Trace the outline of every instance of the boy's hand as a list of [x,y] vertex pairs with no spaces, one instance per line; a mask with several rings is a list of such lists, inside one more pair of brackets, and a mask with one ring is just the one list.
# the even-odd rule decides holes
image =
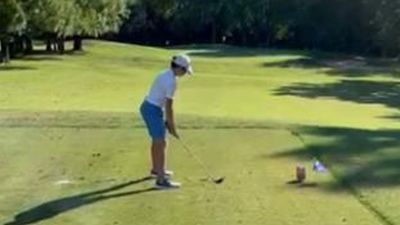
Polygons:
[[177,132],[174,124],[173,123],[169,123],[167,120],[165,123],[165,125],[169,133],[173,136],[178,139],[180,138]]

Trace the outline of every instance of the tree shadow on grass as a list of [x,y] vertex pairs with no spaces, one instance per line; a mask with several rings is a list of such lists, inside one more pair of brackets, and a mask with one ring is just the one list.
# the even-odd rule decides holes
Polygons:
[[313,69],[317,69],[325,67],[325,66],[322,61],[314,58],[306,57],[300,57],[302,58],[291,59],[283,61],[273,62],[269,62],[263,63],[263,66],[266,67],[273,67],[292,68],[300,68]]
[[[349,186],[354,187],[374,188],[372,187],[391,187],[400,185],[400,153],[396,150],[400,148],[400,130],[387,129],[383,130],[370,130],[346,128],[320,127],[311,127],[299,128],[299,132],[305,140],[306,144],[301,147],[272,155],[268,157],[279,158],[284,157],[304,159],[310,159],[313,157],[319,157],[337,179],[339,181],[328,186],[330,190],[340,190],[347,189]],[[309,137],[318,138],[330,138],[332,141],[316,144],[311,143]]]
[[71,55],[79,55],[87,53],[83,51],[65,50],[62,55],[57,51],[48,51],[43,49],[41,50],[34,50],[30,53],[25,56],[54,56]]
[[37,70],[37,68],[30,66],[24,66],[8,65],[0,65],[0,74],[3,71],[20,71],[33,70]]
[[34,51],[17,59],[17,60],[26,61],[59,61],[63,60],[63,56],[81,56],[86,54],[86,52],[82,51],[65,50],[63,54],[61,54],[57,52],[49,52],[45,50],[34,50]]
[[[139,114],[132,112],[125,112],[71,111],[39,111],[41,112],[17,111],[13,110],[9,111],[5,110],[0,110],[0,128],[67,128],[79,130],[80,129],[119,129],[123,128],[136,129],[141,129],[145,127],[143,120]],[[179,129],[205,130],[214,129],[226,130],[241,129],[274,129],[278,123],[273,121],[242,119],[231,119],[215,117],[208,117],[189,114],[180,114],[180,118]]]
[[400,122],[400,114],[391,114],[393,115],[388,115],[380,117],[381,118],[393,120],[399,120]]
[[17,59],[17,60],[24,61],[30,61],[34,62],[45,61],[61,61],[62,59],[61,57],[54,55],[29,55],[22,57]]
[[50,52],[45,50],[33,50],[33,51],[27,54],[19,56],[12,60],[25,61],[35,62],[44,61],[62,61],[64,58],[64,56],[81,56],[86,55],[86,51],[81,51],[65,50],[63,54],[61,54],[58,52],[53,52],[55,51]]
[[332,76],[353,77],[362,77],[378,75],[382,75],[392,77],[400,77],[400,63],[394,59],[388,59],[368,58],[334,54],[318,52],[311,52],[305,53],[299,55],[300,58],[289,59],[276,62],[267,62],[262,64],[263,67],[299,68],[312,69],[325,69],[321,72]]
[[247,48],[224,45],[191,45],[193,46],[176,47],[173,49],[183,50],[187,51],[189,55],[193,56],[213,58],[238,57],[277,56],[282,56],[289,57],[289,59],[279,61],[262,63],[261,66],[267,68],[274,67],[291,68],[317,69],[322,71],[320,72],[331,76],[352,77],[362,77],[379,75],[400,78],[400,62],[396,59],[392,59],[370,58],[355,56],[315,51],[306,51],[260,48]]
[[131,181],[114,186],[104,189],[73,196],[63,198],[50,201],[42,204],[35,207],[22,212],[15,216],[14,221],[4,224],[7,225],[23,225],[36,223],[45,220],[52,218],[58,215],[84,206],[111,199],[134,195],[143,193],[148,192],[155,191],[155,188],[150,188],[119,193],[105,195],[108,193],[114,191],[133,185],[152,179],[149,177],[145,177],[140,179]]
[[286,56],[290,55],[297,56],[301,55],[303,53],[301,51],[289,50],[284,50],[265,48],[253,48],[239,47],[227,45],[208,45],[198,45],[178,46],[169,49],[179,50],[183,50],[187,52],[191,56],[200,57],[215,58],[238,57],[245,57],[268,56],[281,56],[285,55]]
[[400,82],[392,81],[378,81],[356,80],[341,80],[335,83],[321,84],[298,83],[276,89],[274,94],[280,96],[286,96],[288,95],[306,98],[335,98],[341,100],[365,104],[381,104],[389,107],[396,108],[400,108]]

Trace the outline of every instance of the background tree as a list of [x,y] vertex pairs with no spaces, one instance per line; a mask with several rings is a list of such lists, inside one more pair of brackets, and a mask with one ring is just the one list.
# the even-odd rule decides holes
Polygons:
[[[311,49],[390,56],[400,56],[400,1],[374,0],[334,0],[328,1],[316,0],[149,0],[23,0],[0,0],[0,41],[2,60],[9,60],[10,56],[26,53],[32,51],[32,38],[47,39],[47,50],[64,52],[64,40],[72,38],[74,42],[73,50],[82,50],[82,39],[86,37],[101,37],[121,41],[159,45],[199,43],[224,43],[245,46],[262,46],[304,49]],[[109,35],[118,31],[118,35]]]
[[374,35],[375,44],[379,50],[380,54],[384,56],[391,56],[395,55],[399,56],[400,46],[400,1],[392,1],[378,0],[374,1],[368,0],[367,2],[370,7],[374,7],[374,16],[372,22],[375,32],[373,33]]
[[98,37],[101,35],[106,34],[112,32],[117,32],[122,24],[123,20],[128,14],[127,5],[129,2],[125,0],[99,0],[95,1],[87,0],[75,0],[74,22],[72,32],[74,39],[74,50],[82,50],[82,37],[85,36]]
[[224,42],[237,45],[267,46],[303,49],[318,49],[322,50],[393,56],[399,55],[400,49],[400,1],[374,0],[355,0],[351,1],[341,0],[324,1],[320,0],[212,0],[140,0],[130,8],[132,14],[124,23],[120,33],[115,39],[119,40],[147,44],[163,45],[167,43],[179,44],[196,43],[215,43]]
[[8,62],[10,58],[10,44],[14,43],[13,35],[20,34],[26,26],[26,20],[25,15],[22,9],[20,1],[14,0],[2,0],[0,3],[0,40],[1,52],[0,57],[2,61]]

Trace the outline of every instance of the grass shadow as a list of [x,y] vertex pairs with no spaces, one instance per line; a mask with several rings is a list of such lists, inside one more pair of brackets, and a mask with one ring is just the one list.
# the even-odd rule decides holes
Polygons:
[[57,51],[48,51],[44,49],[38,49],[34,50],[26,56],[54,56],[71,55],[75,55],[85,54],[85,52],[83,51],[76,51],[69,49],[64,51],[63,54],[61,54]]
[[84,206],[111,199],[134,195],[157,190],[154,188],[150,188],[119,193],[105,195],[108,193],[133,185],[152,179],[149,177],[145,177],[140,179],[131,181],[124,183],[100,190],[95,191],[77,195],[54,200],[47,202],[22,212],[18,214],[14,217],[14,221],[4,224],[7,225],[24,225],[31,224],[50,219],[61,214]]
[[233,57],[249,57],[264,56],[295,55],[299,55],[301,51],[289,50],[282,50],[267,48],[253,48],[239,47],[227,45],[213,45],[202,44],[198,45],[175,46],[169,49],[186,51],[188,55],[198,57],[220,58]]
[[323,69],[323,73],[331,76],[352,77],[360,77],[380,75],[399,78],[400,76],[400,63],[398,59],[393,59],[371,58],[348,55],[314,51],[285,50],[281,49],[259,48],[249,48],[224,45],[190,45],[186,46],[178,46],[167,49],[182,50],[187,51],[188,55],[199,57],[219,58],[236,57],[277,56],[294,56],[295,58],[288,59],[276,62],[266,62],[261,64],[262,67],[268,68],[273,67],[290,68]]
[[27,55],[17,59],[17,60],[24,61],[30,61],[34,62],[45,61],[60,61],[63,59],[57,55],[40,55],[30,54],[32,55]]
[[280,96],[296,96],[306,98],[334,98],[339,100],[348,101],[365,104],[379,104],[398,109],[400,106],[400,82],[392,81],[378,81],[356,80],[349,80],[345,79],[335,83],[321,84],[298,83],[276,89],[274,94]]
[[314,182],[305,182],[297,180],[289,180],[291,181],[287,181],[286,184],[292,186],[292,187],[301,188],[317,188],[319,186],[318,183]]
[[23,66],[7,65],[0,65],[0,72],[5,71],[22,71],[33,70],[37,70],[37,68],[30,66]]
[[266,67],[273,67],[292,68],[300,68],[315,69],[324,67],[324,65],[321,61],[314,58],[310,58],[306,57],[305,58],[289,59],[289,60],[274,62],[269,62],[263,63],[263,66]]
[[[262,66],[267,68],[271,67],[290,68],[320,69],[324,69],[323,73],[333,76],[349,77],[353,78],[380,75],[398,78],[400,77],[400,62],[396,59],[387,59],[369,58],[345,55],[317,52],[303,52],[299,54],[300,58],[292,59],[288,59],[283,61],[262,63]],[[286,54],[284,51],[282,55]]]
[[[26,127],[37,128],[59,128],[82,129],[119,129],[123,128],[136,129],[141,129],[145,127],[144,123],[140,115],[134,112],[117,112],[81,111],[45,111],[37,112],[6,110],[4,111],[0,110],[0,128],[19,128]],[[190,114],[179,114],[180,120],[178,127],[180,129],[195,129],[199,130],[206,129],[222,129],[226,130],[233,129],[275,129],[279,124],[273,121],[240,119],[230,119],[215,117],[207,117]]]
[[393,115],[389,115],[380,117],[381,118],[393,120],[399,120],[400,122],[400,114],[391,114]]
[[[87,53],[83,51],[79,51],[67,50],[62,54],[61,54],[57,52],[49,52],[45,50],[35,50],[30,53],[25,55],[18,56],[12,60],[19,61],[33,62],[50,61],[59,61],[63,60],[63,56],[81,56],[86,54]],[[0,61],[0,72],[5,71],[16,71],[33,70],[37,70],[37,68],[35,67],[29,66],[15,65],[8,63],[9,64],[1,63]]]
[[81,51],[65,50],[62,55],[59,52],[53,51],[50,52],[45,50],[35,50],[25,55],[19,57],[14,60],[25,61],[31,61],[35,62],[40,61],[59,61],[63,60],[63,56],[81,56],[86,54],[86,52],[85,51]]
[[[400,185],[400,154],[397,150],[400,146],[400,130],[392,130],[388,129],[382,130],[370,130],[346,128],[320,127],[306,127],[304,128],[299,128],[307,144],[301,147],[272,155],[271,157],[283,157],[307,159],[314,157],[320,158],[337,179],[338,182],[330,185],[328,189],[335,190],[340,190],[347,189],[349,186],[354,187],[374,188],[379,187],[391,187]],[[306,136],[320,139],[323,138],[332,140],[324,143],[316,144],[308,143]]]

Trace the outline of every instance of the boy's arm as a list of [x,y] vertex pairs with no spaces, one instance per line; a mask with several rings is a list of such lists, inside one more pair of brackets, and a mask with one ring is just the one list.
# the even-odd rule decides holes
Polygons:
[[173,105],[173,99],[167,98],[166,105],[165,104],[166,118],[166,125],[168,130],[170,134],[179,139],[179,135],[177,133],[174,120]]

